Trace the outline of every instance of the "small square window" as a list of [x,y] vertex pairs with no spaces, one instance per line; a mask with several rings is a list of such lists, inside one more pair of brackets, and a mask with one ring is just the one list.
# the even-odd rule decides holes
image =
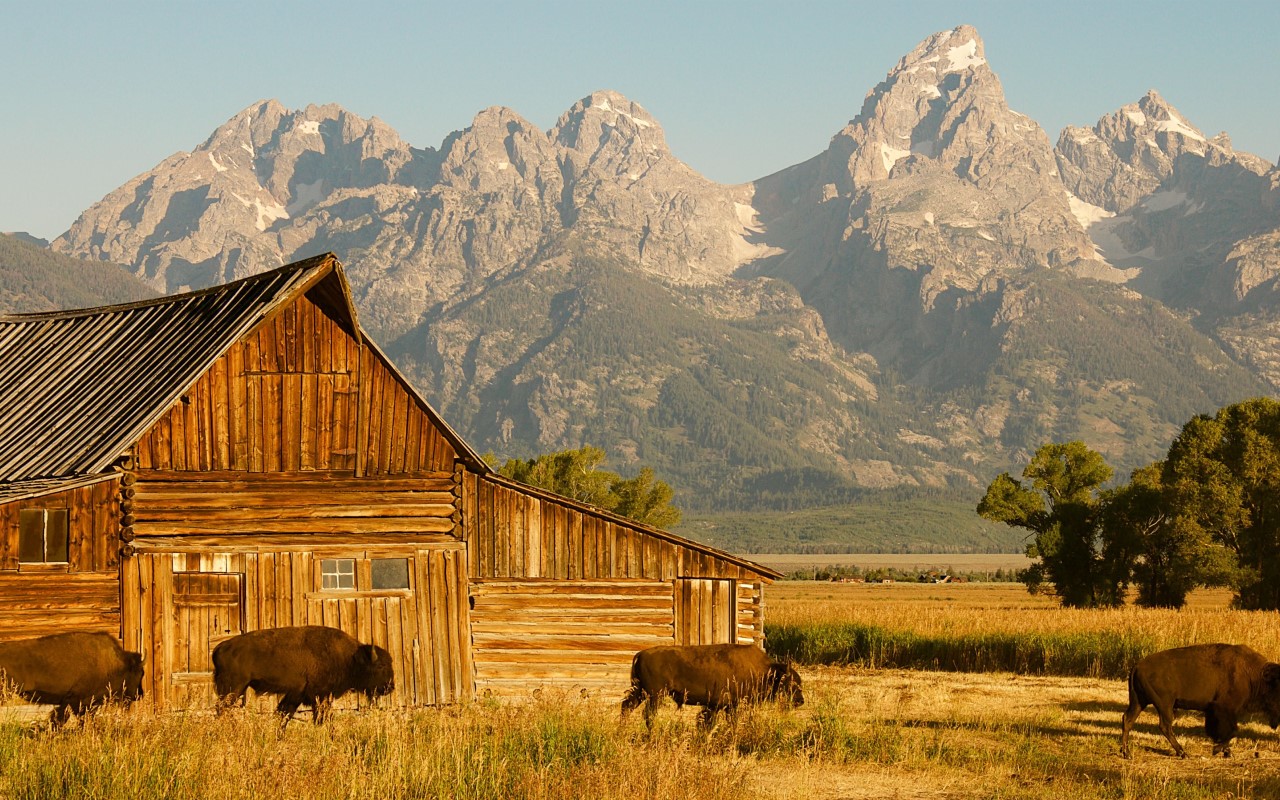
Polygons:
[[408,560],[403,558],[384,558],[371,560],[371,578],[373,590],[404,589],[409,589],[409,575]]
[[355,560],[350,558],[342,559],[321,559],[322,590],[355,590]]
[[64,563],[68,561],[68,510],[64,508],[51,508],[47,509],[25,509],[20,511],[19,528],[19,563]]

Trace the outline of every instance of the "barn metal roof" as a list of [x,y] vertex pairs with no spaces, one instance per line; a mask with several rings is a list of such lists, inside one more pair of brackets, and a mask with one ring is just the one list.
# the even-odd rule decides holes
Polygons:
[[42,478],[100,473],[147,430],[228,347],[283,304],[333,272],[339,263],[330,253],[235,282],[196,292],[123,305],[38,314],[0,315],[0,481],[11,482]]
[[0,504],[40,497],[50,494],[61,492],[119,478],[119,473],[108,472],[102,474],[73,476],[62,478],[38,479],[9,483],[0,483]]

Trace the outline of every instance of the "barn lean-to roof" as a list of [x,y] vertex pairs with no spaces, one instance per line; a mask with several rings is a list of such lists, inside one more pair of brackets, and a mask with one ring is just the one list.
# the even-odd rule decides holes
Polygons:
[[[286,304],[307,292],[358,341],[362,338],[345,279],[335,256],[325,254],[217,287],[135,303],[69,311],[0,316],[0,484],[102,473],[131,445],[235,342],[256,328]],[[430,415],[461,456],[485,469],[482,459],[431,409]]]

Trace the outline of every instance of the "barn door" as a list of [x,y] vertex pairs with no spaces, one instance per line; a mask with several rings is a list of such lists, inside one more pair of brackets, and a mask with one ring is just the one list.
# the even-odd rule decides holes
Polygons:
[[206,704],[214,700],[212,652],[218,643],[242,632],[242,575],[237,573],[174,572],[172,581],[173,629],[166,638],[172,645],[167,649],[168,667],[174,693],[173,701],[179,708]]
[[675,606],[675,643],[685,645],[735,643],[737,639],[736,581],[731,579],[680,578],[675,580],[674,602]]

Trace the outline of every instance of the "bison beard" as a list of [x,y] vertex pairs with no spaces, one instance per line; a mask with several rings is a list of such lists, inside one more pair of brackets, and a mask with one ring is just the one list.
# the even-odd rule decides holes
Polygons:
[[1172,724],[1175,708],[1204,711],[1206,733],[1213,743],[1213,755],[1231,756],[1230,744],[1236,733],[1238,716],[1253,712],[1265,713],[1272,728],[1280,727],[1280,664],[1272,663],[1246,645],[1206,644],[1172,649],[1150,655],[1138,662],[1129,676],[1129,705],[1122,718],[1121,754],[1130,757],[1129,735],[1136,719],[1148,705],[1154,705],[1159,716],[1160,729],[1179,757],[1186,757],[1186,752],[1174,736]]
[[645,703],[644,718],[649,729],[662,697],[671,696],[679,708],[686,704],[703,706],[699,725],[710,726],[718,710],[734,711],[739,702],[780,698],[794,705],[804,704],[800,677],[792,666],[770,660],[763,650],[753,645],[720,644],[691,646],[658,646],[641,651],[633,658],[630,687],[622,702],[623,719],[641,703]]
[[363,644],[341,630],[320,626],[298,626],[255,631],[239,635],[220,643],[213,652],[214,678],[220,712],[239,701],[243,705],[246,689],[251,688],[256,692],[282,695],[276,711],[283,716],[282,732],[300,705],[309,705],[313,710],[313,720],[317,725],[323,722],[334,700],[350,691],[362,692],[371,700],[394,691],[394,677],[390,653],[381,647]]
[[56,705],[50,716],[51,726],[56,728],[66,723],[72,712],[84,714],[113,699],[129,703],[142,696],[143,667],[141,654],[125,651],[115,638],[106,633],[68,632],[30,639],[0,643],[0,680],[14,688],[17,694],[34,703]]

